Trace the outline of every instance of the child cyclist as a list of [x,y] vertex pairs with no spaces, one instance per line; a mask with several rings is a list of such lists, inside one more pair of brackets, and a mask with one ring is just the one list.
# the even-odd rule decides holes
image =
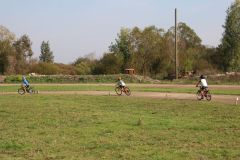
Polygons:
[[203,92],[204,91],[208,89],[208,85],[204,75],[202,75],[199,77],[200,79],[196,85],[196,87],[198,87],[200,83],[200,89],[202,97],[202,100],[204,95]]
[[117,86],[118,86],[122,89],[124,89],[126,85],[124,81],[120,78],[122,77],[118,77],[118,79]]
[[28,81],[25,76],[22,76],[22,86],[28,91],[29,86],[30,88],[30,83]]

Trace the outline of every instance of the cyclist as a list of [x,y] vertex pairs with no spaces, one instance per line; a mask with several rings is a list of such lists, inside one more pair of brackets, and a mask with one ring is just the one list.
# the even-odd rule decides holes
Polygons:
[[120,78],[122,77],[118,77],[118,79],[117,86],[118,86],[122,89],[124,89],[126,85],[124,81]]
[[202,92],[208,89],[208,85],[204,75],[202,75],[198,78],[200,79],[196,85],[196,87],[198,87],[200,83],[200,88],[202,99],[204,98],[204,93]]
[[28,81],[25,76],[22,76],[22,84],[24,88],[28,91],[29,86],[30,88],[30,83]]

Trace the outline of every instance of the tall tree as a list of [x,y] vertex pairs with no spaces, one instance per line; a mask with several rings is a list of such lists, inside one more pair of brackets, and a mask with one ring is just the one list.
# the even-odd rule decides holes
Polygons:
[[[201,41],[200,37],[196,34],[194,30],[187,25],[186,23],[180,22],[178,25],[178,52],[179,64],[180,72],[190,71],[194,69],[194,64],[198,61],[201,56],[201,47],[202,49]],[[172,43],[172,47],[173,46],[174,36],[174,27],[171,27],[168,32],[169,39]]]
[[14,44],[15,47],[18,55],[19,57],[20,59],[20,57],[26,60],[29,58],[30,59],[32,57],[33,53],[31,46],[32,46],[32,43],[28,35],[24,34],[26,35],[21,36]]
[[163,29],[159,29],[154,26],[149,26],[151,27],[147,27],[143,30],[140,30],[140,29],[136,27],[132,30],[131,35],[131,49],[133,56],[133,63],[137,72],[144,75],[145,76],[151,75],[153,72],[155,75],[157,70],[162,67],[163,53],[163,39],[164,31]]
[[130,47],[130,34],[131,30],[127,28],[122,28],[120,31],[120,32],[117,39],[115,39],[115,43],[111,43],[111,44],[109,48],[110,52],[115,52],[113,53],[118,54],[122,56],[123,58],[123,65],[121,67],[122,71],[127,68],[130,67],[131,58]]
[[15,54],[15,50],[13,46],[8,42],[10,41],[0,41],[0,74],[14,74],[15,72],[15,68],[14,70],[16,63],[17,65]]
[[220,55],[219,55],[221,58],[221,66],[223,70],[228,71],[240,71],[240,0],[236,0],[229,8],[227,11],[227,15],[226,20],[224,27],[225,31],[223,35],[222,42],[222,43],[219,47]]
[[15,38],[15,37],[14,33],[10,32],[7,28],[1,25],[0,26],[0,41],[8,41],[12,43],[14,42]]
[[48,63],[52,63],[54,62],[54,58],[53,53],[50,49],[49,41],[45,42],[43,41],[41,45],[41,53],[39,57],[40,61]]
[[0,26],[0,74],[4,74],[8,73],[11,74],[15,72],[14,69],[15,63],[16,65],[15,50],[12,44],[13,44],[15,39],[15,35],[9,31],[6,27],[2,26]]
[[33,54],[32,48],[31,47],[32,43],[30,39],[27,35],[22,35],[24,36],[21,36],[18,40],[14,42],[14,46],[16,50],[16,58],[18,63],[16,65],[16,69],[15,69],[17,73],[22,73],[26,72],[26,65],[31,58]]

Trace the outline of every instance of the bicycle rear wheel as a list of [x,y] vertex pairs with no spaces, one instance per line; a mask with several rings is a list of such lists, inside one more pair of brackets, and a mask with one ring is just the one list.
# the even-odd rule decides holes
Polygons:
[[125,86],[124,91],[127,96],[130,96],[131,94],[131,92],[129,88],[127,86],[126,88]]
[[210,92],[208,90],[206,94],[206,99],[209,101],[211,101],[211,97],[212,99]]
[[24,95],[25,94],[25,90],[23,88],[19,88],[18,91],[18,92],[20,95]]

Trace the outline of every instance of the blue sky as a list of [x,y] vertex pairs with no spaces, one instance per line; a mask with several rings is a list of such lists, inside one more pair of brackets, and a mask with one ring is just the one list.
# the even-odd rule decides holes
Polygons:
[[56,62],[68,63],[72,62],[77,58],[93,52],[99,57],[104,53],[108,51],[108,47],[115,39],[122,26],[130,28],[136,26],[143,28],[152,25],[162,28],[166,30],[170,27],[174,25],[174,9],[178,7],[179,20],[188,24],[200,37],[205,45],[216,46],[220,43],[223,31],[222,25],[224,25],[226,16],[226,10],[234,0],[149,0],[0,0],[0,24],[6,27],[18,37],[24,34],[28,34],[33,43],[34,57],[38,57],[40,53],[40,46],[42,41],[49,41],[50,45],[55,57]]

